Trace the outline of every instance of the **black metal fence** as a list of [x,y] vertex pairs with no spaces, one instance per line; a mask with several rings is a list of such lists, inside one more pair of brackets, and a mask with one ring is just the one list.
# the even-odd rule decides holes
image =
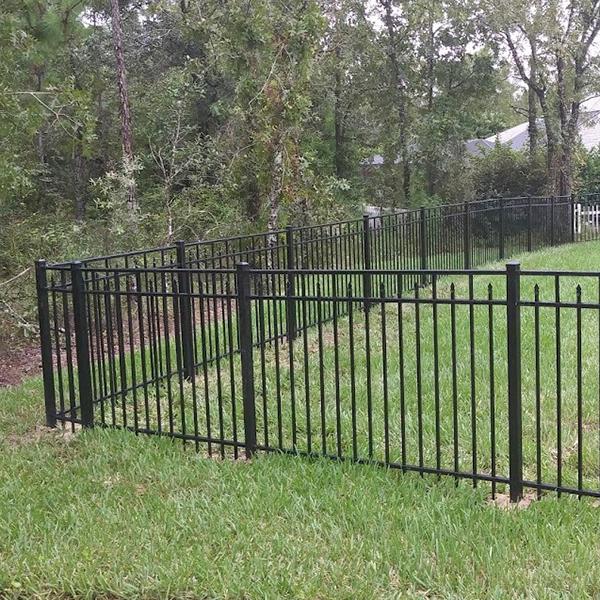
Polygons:
[[209,455],[251,456],[256,451],[278,451],[381,464],[394,468],[491,483],[492,493],[509,484],[512,500],[521,497],[524,487],[600,497],[600,273],[521,272],[517,263],[498,270],[477,270],[473,268],[528,250],[600,237],[595,215],[600,203],[594,197],[497,199],[456,206],[445,206],[319,226],[175,246],[56,265],[36,264],[47,424],[91,427],[97,425],[126,428],[138,433],[164,435],[204,447]]

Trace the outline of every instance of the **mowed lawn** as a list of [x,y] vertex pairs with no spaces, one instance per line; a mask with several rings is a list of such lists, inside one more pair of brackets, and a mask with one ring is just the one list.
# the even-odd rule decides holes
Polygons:
[[[490,598],[579,598],[600,596],[600,510],[593,501],[550,495],[524,509],[507,511],[490,504],[486,484],[475,490],[466,482],[409,475],[372,467],[272,455],[258,457],[251,462],[210,460],[169,441],[104,430],[67,435],[42,429],[43,402],[41,381],[36,378],[17,388],[0,391],[0,597],[17,598]],[[589,243],[523,256],[523,268],[600,269],[600,244]],[[591,395],[598,395],[598,382],[590,377]],[[531,320],[523,345],[531,343]],[[498,341],[498,362],[506,356]]]

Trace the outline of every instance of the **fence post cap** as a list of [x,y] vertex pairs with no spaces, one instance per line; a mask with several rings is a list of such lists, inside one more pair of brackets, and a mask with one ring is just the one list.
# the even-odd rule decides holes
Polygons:
[[520,270],[520,266],[521,264],[519,260],[510,260],[506,262],[506,269],[510,271]]

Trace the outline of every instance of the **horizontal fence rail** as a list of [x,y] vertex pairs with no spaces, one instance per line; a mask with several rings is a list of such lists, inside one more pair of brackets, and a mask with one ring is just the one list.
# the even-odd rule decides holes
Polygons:
[[491,486],[492,494],[508,486],[512,500],[518,500],[526,489],[600,497],[600,273],[522,271],[515,262],[502,269],[476,269],[482,265],[544,247],[599,238],[600,199],[589,197],[497,199],[409,211],[350,221],[175,246],[54,265],[36,263],[46,419],[48,425],[119,427],[144,434],[168,436],[220,457],[275,451],[378,464],[407,471],[443,475]]

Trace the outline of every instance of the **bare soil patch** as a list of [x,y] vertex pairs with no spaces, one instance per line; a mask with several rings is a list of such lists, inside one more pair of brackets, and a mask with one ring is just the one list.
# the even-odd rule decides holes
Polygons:
[[20,343],[13,340],[3,341],[0,341],[0,388],[14,386],[20,384],[25,378],[37,375],[41,372],[41,360],[39,347],[37,342],[33,340],[29,340]]
[[37,425],[32,429],[21,434],[10,434],[4,439],[11,448],[18,448],[39,443],[46,440],[58,440],[67,444],[72,439],[75,434],[71,428],[64,428],[60,427],[54,428],[50,428],[45,426]]
[[519,501],[515,503],[510,503],[510,496],[507,492],[506,494],[496,494],[496,498],[489,498],[488,503],[493,506],[502,510],[520,510],[529,508],[533,502],[537,500],[537,495],[534,493],[525,493]]

